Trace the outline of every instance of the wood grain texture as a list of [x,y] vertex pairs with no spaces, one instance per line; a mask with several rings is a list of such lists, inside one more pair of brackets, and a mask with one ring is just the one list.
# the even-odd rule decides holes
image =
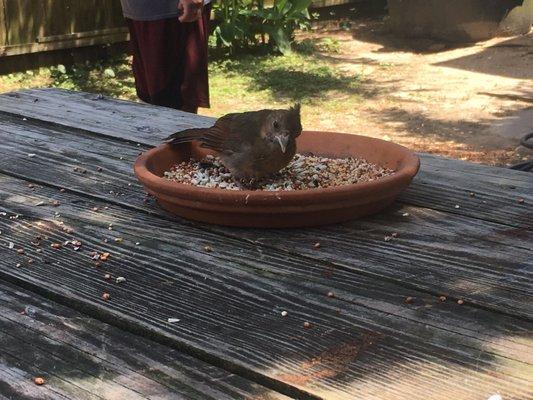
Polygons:
[[7,29],[5,15],[5,0],[0,0],[0,46],[3,46],[7,44]]
[[[156,217],[114,206],[105,211],[104,203],[45,187],[29,188],[26,182],[2,176],[0,187],[0,203],[6,215],[0,216],[0,274],[3,278],[45,293],[99,318],[138,332],[216,363],[272,384],[279,380],[281,390],[299,389],[323,398],[408,399],[445,399],[452,397],[470,400],[500,392],[512,400],[533,396],[533,389],[528,379],[531,368],[531,323],[448,301],[441,303],[436,297],[410,292],[415,298],[413,305],[403,303],[407,291],[383,281],[358,276],[343,270],[328,271],[326,265],[249,244],[230,238],[222,242],[219,235],[180,225]],[[50,244],[73,239],[81,240],[82,246],[78,252],[66,246],[60,250],[51,249]],[[92,265],[90,253],[110,251],[110,258],[99,269]],[[102,278],[106,272],[127,278],[123,285]],[[34,205],[53,198],[62,203],[57,207]],[[37,253],[31,242],[38,235],[42,237],[41,252]],[[179,324],[166,324],[167,317],[179,317]],[[110,302],[101,301],[103,291],[111,294]],[[75,231],[69,234],[61,227],[72,227]],[[204,251],[204,245],[212,245],[213,252]],[[26,254],[20,255],[14,250],[23,247]],[[311,322],[311,328],[304,329],[303,321]],[[90,210],[95,206],[103,211],[96,213]],[[288,310],[287,318],[280,315],[282,310]],[[332,289],[336,296],[325,296]],[[8,249],[10,240],[16,249]]]
[[[189,399],[282,399],[286,397],[225,371],[204,363],[175,350],[121,330],[10,284],[0,282],[0,371],[0,392],[13,398],[32,395],[38,398],[69,398],[82,399],[93,398],[116,399],[178,398]],[[45,386],[36,386],[32,381],[37,376],[45,378]]]
[[5,16],[7,28],[8,45],[34,43],[36,39],[43,31],[45,23],[44,12],[44,3],[40,0],[5,0]]
[[[527,318],[533,317],[530,305],[523,301],[532,293],[533,254],[530,248],[532,233],[525,229],[520,229],[454,214],[447,214],[424,208],[408,206],[397,206],[384,213],[348,223],[324,227],[286,231],[237,229],[205,226],[201,228],[222,234],[221,240],[228,236],[272,248],[290,255],[302,255],[309,259],[330,263],[333,268],[341,268],[356,275],[363,274],[393,281],[403,287],[462,299],[490,309]],[[88,195],[137,210],[171,219],[172,217],[155,205],[146,203],[142,188],[133,176],[131,166],[138,153],[146,148],[92,134],[80,135],[79,131],[57,126],[44,126],[38,122],[23,120],[7,115],[0,124],[0,150],[5,156],[0,159],[0,170],[18,176]],[[383,239],[394,232],[400,236],[388,242]],[[311,247],[318,240],[323,246],[317,251]],[[526,210],[532,208],[527,204],[516,204]]]
[[[484,166],[422,154],[421,159],[422,163],[420,172],[412,184],[400,197],[400,201],[405,203],[504,224],[529,230],[533,229],[533,212],[518,204],[518,199],[523,198],[530,207],[533,203],[533,179],[532,174],[500,168]],[[163,107],[157,107],[144,104],[97,97],[99,95],[55,89],[32,89],[0,95],[0,111],[81,129],[112,137],[153,146],[174,131],[199,126],[209,126],[215,121],[211,118],[199,116]],[[472,191],[476,197],[469,197]],[[456,210],[455,205],[461,206]]]

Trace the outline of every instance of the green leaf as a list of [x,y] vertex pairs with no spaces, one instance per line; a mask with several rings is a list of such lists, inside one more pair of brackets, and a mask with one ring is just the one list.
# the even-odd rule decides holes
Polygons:
[[265,26],[264,29],[274,41],[281,53],[285,55],[291,52],[290,40],[283,28],[279,27],[276,28],[268,26]]

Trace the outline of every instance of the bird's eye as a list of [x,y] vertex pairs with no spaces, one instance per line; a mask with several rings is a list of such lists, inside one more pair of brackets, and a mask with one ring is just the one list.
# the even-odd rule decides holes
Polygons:
[[276,129],[276,130],[280,128],[279,122],[278,121],[274,121],[273,124],[274,129]]

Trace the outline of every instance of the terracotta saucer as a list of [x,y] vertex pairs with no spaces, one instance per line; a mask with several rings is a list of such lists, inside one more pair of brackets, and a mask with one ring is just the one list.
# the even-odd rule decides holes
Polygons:
[[326,132],[304,131],[298,140],[298,152],[303,153],[307,152],[326,157],[357,157],[394,170],[392,175],[370,182],[323,189],[312,189],[293,191],[238,191],[198,187],[173,182],[163,178],[163,174],[174,164],[192,158],[201,158],[211,153],[195,144],[186,144],[174,147],[165,144],[158,146],[139,156],[134,165],[134,171],[148,193],[152,194],[163,208],[184,218],[214,224],[242,227],[261,227],[265,228],[298,227],[335,223],[375,213],[383,209],[392,203],[402,190],[406,188],[418,171],[420,163],[419,158],[405,147],[386,141],[357,135]]

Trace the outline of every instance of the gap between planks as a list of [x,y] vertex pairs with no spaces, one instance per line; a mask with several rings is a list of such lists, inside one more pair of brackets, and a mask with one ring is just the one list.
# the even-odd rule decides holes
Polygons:
[[[442,295],[442,291],[440,291],[414,284],[409,283],[409,281],[396,279],[379,273],[366,270],[359,268],[355,269],[349,268],[342,263],[319,259],[314,257],[284,248],[241,236],[232,234],[227,230],[221,230],[204,225],[199,225],[186,220],[180,220],[180,223],[193,228],[202,230],[221,237],[225,236],[260,247],[273,250],[293,256],[299,257],[304,260],[321,263],[324,267],[356,274],[370,278],[379,280],[408,289],[428,294],[432,296],[438,297]],[[176,222],[173,216],[159,213],[121,201],[112,197],[108,198],[104,196],[90,194],[87,192],[70,188],[61,187],[55,184],[37,179],[32,179],[16,173],[11,173],[0,169],[0,172],[8,176],[28,182],[35,183],[47,187],[57,189],[64,188],[65,191],[85,198],[92,199],[115,205],[129,210],[138,212],[171,222]],[[464,306],[468,306],[503,315],[529,322],[533,322],[533,317],[520,313],[520,314],[500,308],[495,308],[474,299],[469,299]],[[447,294],[447,298],[456,301],[462,298],[462,296],[456,296]]]

